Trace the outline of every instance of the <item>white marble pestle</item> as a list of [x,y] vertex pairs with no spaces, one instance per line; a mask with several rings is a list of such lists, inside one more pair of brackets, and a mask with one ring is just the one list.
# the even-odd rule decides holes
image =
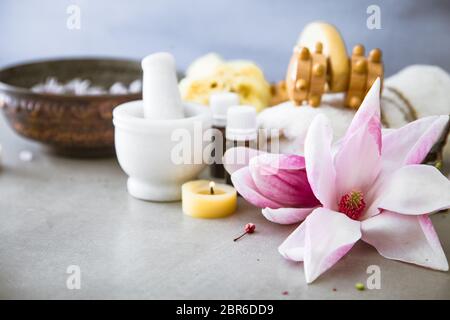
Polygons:
[[179,119],[184,117],[182,101],[178,87],[176,74],[175,59],[170,53],[161,52],[148,55],[142,60],[143,78],[143,93],[144,117],[151,119]]

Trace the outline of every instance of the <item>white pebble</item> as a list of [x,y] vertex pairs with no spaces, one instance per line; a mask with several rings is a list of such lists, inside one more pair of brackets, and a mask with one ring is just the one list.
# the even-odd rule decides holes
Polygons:
[[19,154],[19,158],[20,160],[25,162],[29,162],[33,160],[33,153],[31,151],[27,150],[21,150]]
[[115,95],[133,93],[139,93],[142,89],[142,82],[139,78],[133,81],[127,86],[120,82],[116,82],[108,89],[98,86],[92,85],[91,81],[86,79],[75,78],[65,83],[61,83],[54,77],[48,77],[43,83],[39,83],[31,87],[31,91],[38,93],[64,94],[85,95],[94,95],[115,94]]
[[60,84],[56,78],[51,77],[50,79],[49,77],[44,85],[46,91],[52,93],[60,94],[64,92],[64,87],[61,83]]
[[108,93],[101,87],[97,86],[93,86],[89,88],[88,87],[86,94],[91,95],[103,95]]
[[38,93],[42,93],[46,91],[45,89],[45,85],[43,84],[39,84],[35,85],[30,89],[34,92]]
[[128,92],[127,88],[124,84],[120,82],[115,82],[110,88],[109,92],[112,94],[126,94]]
[[76,78],[68,82],[64,85],[64,87],[66,90],[75,91],[75,89],[80,85],[78,84],[82,81],[78,78]]
[[91,83],[89,80],[82,80],[84,81],[80,81],[74,89],[74,94],[79,95],[84,95],[86,94]]
[[137,79],[130,83],[129,88],[128,86],[128,91],[131,93],[138,93],[142,91],[142,81],[139,79]]

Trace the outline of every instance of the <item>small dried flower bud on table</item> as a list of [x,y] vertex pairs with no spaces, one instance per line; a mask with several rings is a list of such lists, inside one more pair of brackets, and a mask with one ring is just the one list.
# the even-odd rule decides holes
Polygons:
[[244,235],[254,233],[256,227],[255,224],[251,223],[247,223],[244,227],[244,233],[239,236],[232,241],[236,241],[243,237]]

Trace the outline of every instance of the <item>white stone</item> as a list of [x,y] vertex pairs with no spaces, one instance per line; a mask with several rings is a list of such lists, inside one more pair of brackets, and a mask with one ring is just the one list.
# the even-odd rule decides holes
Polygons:
[[21,150],[19,154],[19,159],[24,162],[29,162],[33,160],[34,156],[32,152],[28,150]]

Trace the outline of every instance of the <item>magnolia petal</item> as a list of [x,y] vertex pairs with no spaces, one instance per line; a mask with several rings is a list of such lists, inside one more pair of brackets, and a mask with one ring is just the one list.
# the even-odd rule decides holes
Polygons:
[[258,163],[274,170],[274,173],[276,173],[276,170],[301,170],[305,169],[305,160],[303,156],[292,154],[281,154],[267,153],[263,153],[254,158],[250,159],[249,166],[252,161],[250,160],[256,161],[257,158]]
[[277,208],[279,209],[263,208],[262,211],[263,216],[270,221],[275,223],[284,224],[292,224],[297,223],[304,220],[315,208]]
[[442,135],[445,128],[448,124],[450,116],[444,115],[442,116],[433,116],[425,117],[410,123],[398,129],[391,130],[387,133],[383,135],[383,146],[382,150],[383,158],[386,168],[394,170],[404,165],[411,164],[418,164],[422,163],[426,156],[434,145]]
[[319,114],[314,119],[309,128],[305,141],[305,158],[307,175],[312,190],[317,199],[321,202],[323,206],[332,209],[337,209],[337,201],[335,187],[336,174],[333,162],[333,158],[331,148],[332,139],[333,139],[332,129],[328,120],[323,114]]
[[364,220],[380,213],[379,204],[382,195],[386,184],[390,176],[390,175],[381,169],[380,173],[375,181],[369,189],[366,195],[365,194],[366,209],[362,216],[361,216],[360,220]]
[[331,267],[345,255],[361,237],[360,222],[350,219],[344,214],[323,208],[317,208],[308,216],[303,224],[306,224],[305,228],[304,251],[304,266],[306,281],[310,283]]
[[430,116],[415,121],[399,129],[383,129],[382,166],[381,171],[377,179],[370,189],[366,197],[367,210],[361,220],[363,220],[379,213],[379,204],[389,179],[394,171],[408,163],[413,164],[422,162],[432,147],[439,138],[448,123],[449,116]]
[[279,208],[283,206],[275,201],[266,197],[260,193],[253,181],[248,167],[244,167],[236,171],[231,175],[231,179],[236,190],[249,202],[258,207],[263,208],[267,207],[274,208]]
[[378,204],[379,208],[404,214],[413,215],[420,215],[433,212],[444,209],[450,208],[450,181],[438,171],[435,167],[426,165],[410,165],[401,168],[394,172],[387,183],[379,200]]
[[377,143],[370,132],[368,125],[364,125],[352,135],[348,136],[342,144],[341,148],[337,153],[335,157],[336,179],[336,185],[338,198],[351,191],[359,191],[366,193],[373,184],[379,173],[381,168],[381,155],[378,149]]
[[304,257],[305,243],[305,235],[306,223],[304,222],[292,232],[278,248],[279,253],[285,258],[294,261],[303,261]]
[[409,216],[403,215],[388,211],[385,211],[380,214],[362,222],[362,240],[374,246],[381,255],[387,258],[401,261],[439,270],[446,271],[449,269],[447,260],[430,219],[427,215]]
[[368,126],[368,131],[372,136],[378,147],[378,151],[381,152],[381,133],[380,110],[380,80],[378,77],[366,95],[361,105],[355,115],[346,133],[346,137],[350,136],[359,131],[361,127]]
[[230,175],[236,171],[248,165],[250,160],[251,159],[256,156],[265,153],[255,149],[244,147],[235,147],[227,150],[224,155],[222,160],[225,168]]
[[294,155],[264,154],[251,159],[249,165],[250,172],[254,182],[260,192],[270,199],[274,199],[279,203],[286,207],[313,207],[318,205],[319,203],[312,191],[308,181],[304,164],[304,159],[302,156]]

